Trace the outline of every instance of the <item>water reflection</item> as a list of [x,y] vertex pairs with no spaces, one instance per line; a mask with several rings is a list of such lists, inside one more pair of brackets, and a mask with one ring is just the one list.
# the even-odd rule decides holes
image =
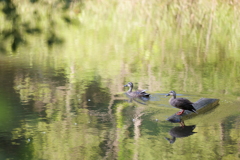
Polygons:
[[[239,129],[239,106],[239,100],[235,104],[230,106],[226,103],[210,112],[205,112],[194,117],[189,120],[193,126],[184,126],[184,122],[180,119],[167,119],[174,123],[180,123],[181,126],[172,128],[166,120],[167,116],[173,114],[176,109],[170,107],[168,100],[158,91],[167,90],[174,88],[180,90],[190,90],[195,87],[188,86],[173,86],[181,82],[174,82],[172,86],[169,82],[173,79],[171,75],[177,75],[177,71],[170,74],[166,69],[166,73],[152,70],[149,63],[148,75],[143,77],[138,84],[140,89],[149,84],[149,89],[152,93],[153,97],[132,97],[123,95],[124,91],[122,85],[127,77],[126,73],[130,72],[127,67],[123,67],[120,76],[116,78],[110,74],[106,78],[106,72],[101,73],[101,69],[97,70],[92,69],[82,66],[78,68],[71,63],[66,67],[52,67],[42,65],[34,67],[10,67],[6,64],[0,63],[0,86],[1,94],[0,98],[1,122],[1,134],[0,138],[2,153],[9,154],[3,159],[12,158],[11,152],[18,153],[25,156],[18,159],[77,159],[82,156],[85,159],[150,159],[177,159],[178,153],[186,151],[196,143],[196,152],[192,151],[195,157],[202,157],[210,147],[220,153],[208,153],[209,157],[204,157],[201,159],[222,159],[223,154],[227,155],[233,152],[236,157],[238,153]],[[197,130],[198,134],[191,137],[192,141],[187,138],[183,140],[184,146],[178,147],[172,152],[168,149],[179,144],[171,145],[163,138],[169,132],[172,138],[166,138],[170,143],[174,143],[177,138],[190,136],[194,134],[194,128],[199,129],[201,125],[201,130]],[[189,79],[195,82],[203,76],[198,76],[198,72],[188,72],[179,71],[185,79],[187,85]],[[217,96],[211,93],[213,95],[195,95],[187,98],[198,100],[202,96]],[[160,79],[164,79],[161,83],[162,88],[157,89]],[[192,78],[191,73],[197,74],[197,79]],[[230,119],[225,117],[236,115]],[[49,59],[49,66],[53,60]],[[110,67],[103,66],[105,70]],[[188,159],[187,155],[182,159]],[[157,77],[158,72],[162,74]],[[181,76],[176,78],[182,80]],[[231,108],[228,110],[224,109],[227,107]],[[167,68],[175,68],[170,66]],[[195,128],[197,124],[199,128]]]
[[[55,76],[51,76],[51,74],[43,72],[42,81],[36,74],[32,75],[32,70],[11,70],[7,73],[3,66],[0,69],[3,78],[0,77],[2,93],[9,93],[4,95],[4,99],[0,98],[2,106],[11,96],[18,103],[22,102],[21,105],[8,105],[15,111],[12,117],[19,117],[13,122],[19,125],[17,126],[12,125],[12,128],[7,131],[13,135],[7,139],[5,135],[0,139],[3,144],[0,148],[6,148],[10,153],[11,148],[17,147],[15,142],[21,141],[20,145],[25,145],[26,151],[22,151],[26,154],[22,159],[27,159],[31,154],[35,156],[31,159],[54,159],[53,155],[58,155],[68,159],[80,157],[87,159],[123,159],[127,156],[131,159],[147,159],[142,153],[143,150],[150,154],[153,149],[162,155],[169,152],[166,148],[168,143],[163,137],[170,131],[171,138],[166,138],[170,143],[174,143],[177,138],[189,136],[197,132],[193,131],[195,126],[185,126],[181,119],[167,119],[174,123],[180,123],[181,126],[170,129],[166,117],[175,112],[175,108],[169,107],[168,100],[160,93],[153,94],[153,97],[132,97],[123,95],[124,90],[115,91],[116,86],[109,87],[109,83],[105,84],[100,76],[90,76],[93,78],[71,83],[67,80],[67,75],[60,74],[61,70],[55,70]],[[213,146],[223,147],[219,141],[223,132],[226,137],[234,136],[230,142],[237,141],[237,134],[238,128],[234,128],[226,122],[227,126],[221,125],[216,122],[217,133],[210,133],[209,130],[214,126],[204,126],[193,139],[203,147],[207,141],[201,142],[204,137],[211,137],[215,140],[210,143]],[[153,159],[176,159],[169,154],[165,158],[152,154]],[[200,118],[200,121],[205,120],[200,116],[208,116],[207,115],[199,115],[191,119]],[[183,143],[192,144],[186,138]],[[138,105],[126,103],[126,99],[129,101]],[[24,108],[24,112],[16,111]],[[160,121],[151,121],[156,118]],[[122,82],[118,84],[122,88]],[[183,147],[183,151],[189,148]],[[215,108],[220,111],[222,108]],[[3,129],[7,130],[5,125]],[[60,149],[59,146],[65,146]],[[116,92],[121,94],[115,95]],[[200,151],[204,152],[204,148]]]
[[174,127],[169,131],[169,133],[172,137],[173,138],[169,138],[165,137],[165,139],[169,141],[169,143],[174,143],[176,140],[176,138],[181,138],[190,136],[198,132],[193,132],[194,128],[195,130],[196,125],[186,126],[185,124],[184,126],[180,126]]
[[129,103],[136,102],[139,104],[146,105],[148,104],[146,102],[150,100],[150,97],[132,97],[127,94],[125,95],[128,97],[128,101]]
[[171,116],[172,117],[167,118],[167,122],[168,121],[172,123],[179,123],[183,128],[185,125],[184,121],[180,118],[176,116],[175,117]]

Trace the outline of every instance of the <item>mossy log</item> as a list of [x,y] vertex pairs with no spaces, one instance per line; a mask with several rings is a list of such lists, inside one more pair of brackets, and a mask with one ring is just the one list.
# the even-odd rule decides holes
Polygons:
[[200,99],[196,102],[193,105],[196,110],[197,110],[198,114],[195,113],[190,111],[186,110],[185,111],[183,114],[179,115],[177,115],[175,114],[169,117],[168,118],[167,120],[174,123],[178,123],[182,121],[183,120],[185,120],[202,113],[204,113],[216,107],[219,103],[219,99],[202,98]]

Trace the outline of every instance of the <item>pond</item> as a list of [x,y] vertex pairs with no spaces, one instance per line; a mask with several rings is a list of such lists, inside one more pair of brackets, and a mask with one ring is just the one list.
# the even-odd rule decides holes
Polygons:
[[[74,69],[68,74],[60,68],[56,69],[46,66],[30,66],[20,61],[18,56],[9,59],[1,60],[0,69],[1,79],[1,156],[3,160],[8,158],[17,159],[190,159],[194,158],[199,159],[237,159],[239,155],[239,92],[231,93],[231,90],[220,85],[216,90],[210,81],[206,90],[199,90],[201,83],[192,89],[187,90],[192,83],[185,83],[183,79],[195,79],[190,76],[179,79],[167,86],[162,82],[167,76],[154,77],[160,73],[148,70],[146,75],[132,71],[127,67],[123,67],[119,75],[110,78],[101,76],[100,72],[107,72],[91,68],[85,70],[83,74],[79,73],[79,80],[70,74],[76,73],[80,69]],[[175,142],[171,144],[165,138],[172,138],[169,132],[180,125],[176,123],[171,123],[166,120],[171,115],[176,113],[178,109],[171,107],[165,94],[172,89],[178,91],[177,97],[184,97],[194,102],[203,97],[220,99],[219,106],[205,113],[201,113],[191,119],[185,121],[186,126],[193,126],[196,133],[184,138],[176,138]],[[128,89],[123,87],[129,80],[134,82],[134,90],[138,88],[147,89],[151,96],[149,101],[134,100],[130,101],[124,93]],[[172,69],[168,76],[169,80],[176,75],[187,74],[183,72]],[[199,73],[205,72],[203,68]],[[224,85],[224,80],[219,83]]]
[[[81,24],[77,26],[59,27],[59,31],[65,39],[64,44],[48,48],[41,36],[27,37],[30,42],[28,46],[20,46],[16,54],[10,52],[6,55],[0,53],[0,159],[19,159],[30,160],[35,159],[58,160],[72,159],[87,160],[106,159],[173,160],[184,159],[213,160],[218,159],[231,160],[240,159],[240,56],[238,52],[240,47],[237,43],[240,37],[234,29],[225,28],[223,22],[231,21],[234,17],[220,18],[225,14],[216,9],[213,18],[210,12],[206,11],[206,21],[201,22],[206,26],[214,22],[212,28],[210,37],[208,27],[198,28],[199,24],[191,21],[191,28],[186,21],[191,19],[184,17],[177,19],[175,13],[164,10],[157,12],[154,4],[132,6],[123,2],[113,3],[114,7],[107,10],[108,5],[99,5],[99,9],[92,7],[92,2],[86,2],[85,9],[79,17]],[[178,97],[186,98],[193,102],[197,101],[201,98],[208,98],[219,99],[219,105],[185,120],[185,126],[167,121],[168,117],[180,110],[169,105],[169,97],[164,97],[170,90],[175,90]],[[131,81],[134,85],[133,90],[144,89],[151,94],[150,99],[146,100],[129,98],[126,94],[128,88],[123,86]],[[236,14],[236,9],[221,7],[223,11],[227,10],[230,15]],[[183,12],[178,12],[179,17],[188,15],[191,7]],[[151,13],[140,9],[144,7],[152,7]],[[175,3],[168,6],[160,6],[164,9],[174,7]],[[161,19],[152,19],[151,16],[159,16],[162,12]],[[200,14],[201,6],[195,15]],[[237,22],[232,24],[232,26],[239,26]],[[195,4],[191,4],[196,8]]]

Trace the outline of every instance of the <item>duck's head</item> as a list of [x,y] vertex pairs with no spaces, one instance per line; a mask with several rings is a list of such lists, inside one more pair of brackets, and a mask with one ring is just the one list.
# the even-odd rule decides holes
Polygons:
[[164,96],[168,97],[166,96],[172,96],[176,95],[176,92],[174,91],[170,91],[169,93]]
[[126,87],[131,87],[132,88],[133,87],[133,83],[131,82],[130,82],[125,85],[123,86]]

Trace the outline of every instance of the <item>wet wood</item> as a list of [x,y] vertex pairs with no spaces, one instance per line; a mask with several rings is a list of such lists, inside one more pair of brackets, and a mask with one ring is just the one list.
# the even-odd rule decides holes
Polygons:
[[169,117],[168,118],[167,120],[174,123],[178,123],[182,120],[188,119],[194,116],[197,116],[199,114],[204,113],[214,108],[219,105],[219,99],[202,98],[200,99],[196,102],[193,105],[196,110],[197,110],[198,114],[194,113],[195,112],[187,111],[187,110],[181,115],[176,115],[176,113],[173,115]]

